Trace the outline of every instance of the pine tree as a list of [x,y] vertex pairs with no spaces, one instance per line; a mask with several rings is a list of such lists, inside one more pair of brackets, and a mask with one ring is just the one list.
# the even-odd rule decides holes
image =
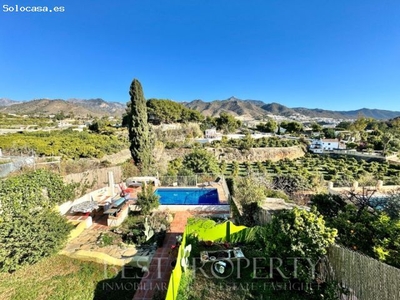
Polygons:
[[134,79],[131,84],[129,93],[130,95],[130,101],[128,104],[127,113],[130,147],[131,154],[135,164],[140,170],[142,174],[148,174],[152,164],[152,158],[153,142],[151,137],[151,133],[148,121],[146,102],[140,82],[136,79]]

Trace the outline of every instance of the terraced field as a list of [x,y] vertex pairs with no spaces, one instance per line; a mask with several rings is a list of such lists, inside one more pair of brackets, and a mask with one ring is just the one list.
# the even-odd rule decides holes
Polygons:
[[380,162],[376,161],[368,162],[364,160],[358,160],[352,157],[344,157],[334,158],[324,155],[308,154],[303,157],[298,159],[292,160],[285,159],[277,162],[265,161],[240,163],[236,162],[231,163],[221,162],[220,165],[221,171],[226,176],[246,176],[249,174],[264,174],[267,176],[275,176],[285,174],[291,174],[308,178],[315,177],[316,175],[323,176],[324,180],[336,182],[351,181],[356,180],[365,175],[372,174],[376,179],[383,180],[385,185],[400,184],[400,166],[391,164],[387,162]]

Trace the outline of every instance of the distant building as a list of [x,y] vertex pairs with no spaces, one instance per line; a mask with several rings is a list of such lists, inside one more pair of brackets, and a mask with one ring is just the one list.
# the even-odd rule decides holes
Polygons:
[[205,138],[209,139],[214,138],[218,137],[217,136],[217,133],[216,128],[212,128],[210,129],[206,129],[205,132]]
[[338,150],[342,150],[346,149],[346,145],[342,142],[341,142],[337,139],[313,139],[311,143],[309,150],[314,153],[322,153],[325,151]]

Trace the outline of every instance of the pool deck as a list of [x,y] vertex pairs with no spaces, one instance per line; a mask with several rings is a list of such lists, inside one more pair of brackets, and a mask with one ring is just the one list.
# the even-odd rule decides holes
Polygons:
[[228,195],[225,193],[221,183],[213,182],[209,182],[205,184],[204,183],[200,184],[197,185],[198,188],[216,188],[218,193],[219,202],[221,205],[228,204]]

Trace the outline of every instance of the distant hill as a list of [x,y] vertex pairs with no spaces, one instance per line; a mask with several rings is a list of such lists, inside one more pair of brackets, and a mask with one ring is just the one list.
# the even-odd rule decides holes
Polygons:
[[230,97],[229,99],[223,100],[217,100],[210,102],[205,102],[201,100],[195,100],[191,102],[187,103],[182,103],[188,108],[196,110],[200,112],[206,116],[218,116],[222,112],[226,112],[231,114],[235,116],[250,117],[254,118],[261,117],[266,114],[265,113],[260,106],[265,103],[260,101],[246,100],[241,100],[234,97]]
[[189,102],[184,102],[183,104],[188,107],[200,111],[203,115],[216,117],[222,112],[227,112],[236,116],[250,116],[254,118],[258,118],[270,114],[284,116],[288,117],[294,115],[302,115],[307,117],[318,118],[353,119],[354,119],[361,115],[365,117],[369,117],[382,120],[389,119],[400,116],[400,112],[396,111],[392,111],[375,109],[366,109],[366,108],[350,111],[335,111],[319,109],[310,109],[301,107],[293,108],[289,108],[278,103],[265,103],[259,100],[243,100],[233,97],[231,97],[225,100],[216,100],[209,102],[205,102],[201,100],[196,100]]
[[340,111],[339,113],[343,114],[344,115],[352,117],[350,118],[355,118],[359,115],[362,115],[366,117],[369,117],[377,119],[391,119],[400,116],[400,112],[396,111],[373,109],[362,108],[362,109],[350,111]]
[[264,105],[260,107],[263,109],[267,112],[271,114],[277,115],[288,116],[292,115],[296,113],[296,111],[285,106],[277,103],[273,103],[267,104],[264,103]]
[[0,107],[4,106],[8,106],[19,103],[19,101],[16,101],[5,98],[0,98]]
[[39,100],[34,100],[22,102],[17,102],[16,104],[4,105],[0,105],[0,112],[33,115],[47,115],[56,114],[62,112],[65,114],[71,114],[84,117],[88,116],[99,117],[106,115],[120,117],[125,111],[126,105],[115,102],[108,102],[101,99],[91,99],[87,100],[77,99],[71,99],[67,100],[57,99],[52,100],[48,99],[37,99]]
[[[225,100],[218,100],[207,102],[200,100],[194,100],[190,102],[181,102],[187,107],[198,111],[207,116],[219,116],[221,112],[226,112],[235,116],[239,116],[247,118],[261,118],[267,115],[277,115],[289,117],[295,115],[302,115],[307,117],[320,118],[354,119],[361,115],[367,117],[383,120],[392,119],[400,116],[400,112],[384,110],[363,108],[358,110],[346,111],[335,111],[319,109],[310,109],[302,107],[292,108],[287,107],[278,103],[268,103],[258,100],[242,100],[233,96]],[[72,113],[76,116],[88,116],[99,117],[108,115],[111,116],[121,117],[125,111],[126,103],[110,102],[104,100],[100,98],[92,99],[70,99],[66,100],[60,99],[40,99],[28,101],[16,101],[4,98],[0,98],[0,112],[6,113],[47,115],[61,113],[68,114]]]

